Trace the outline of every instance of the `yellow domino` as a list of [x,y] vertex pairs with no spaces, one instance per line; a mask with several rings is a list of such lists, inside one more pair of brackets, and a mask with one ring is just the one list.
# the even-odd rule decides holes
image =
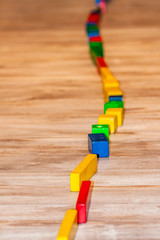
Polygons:
[[90,180],[91,177],[96,173],[97,169],[97,155],[95,154],[88,154],[76,168],[71,172],[70,177],[70,190],[73,191],[79,191],[81,186],[82,181],[86,181]]
[[103,87],[106,88],[119,87],[119,83],[116,79],[106,80],[108,79],[103,79]]
[[116,115],[117,117],[117,122],[118,126],[121,126],[123,123],[124,112],[123,108],[108,108],[105,113],[105,115]]
[[103,81],[114,81],[119,82],[117,80],[113,75],[109,69],[110,68],[103,67],[101,69],[100,67],[100,72],[102,80]]
[[109,101],[109,97],[107,92],[103,92],[104,97],[104,101],[105,103]]
[[57,240],[73,240],[76,234],[78,224],[77,226],[77,210],[73,209],[69,209],[71,210],[67,210],[63,220],[61,224],[59,232],[57,236]]
[[101,75],[102,82],[107,81],[117,81],[117,79],[111,74],[108,75],[104,76],[106,75]]
[[109,125],[109,129],[110,133],[114,133],[117,129],[118,124],[117,123],[117,116],[112,114],[107,114],[109,115],[103,114],[99,116],[98,119],[98,124],[107,124]]
[[100,73],[102,77],[103,78],[104,78],[109,75],[113,75],[112,74],[109,69],[110,68],[105,67],[101,67],[100,69]]
[[119,87],[114,87],[110,88],[104,88],[104,92],[107,92],[108,94],[108,96],[119,96],[123,95],[123,93]]

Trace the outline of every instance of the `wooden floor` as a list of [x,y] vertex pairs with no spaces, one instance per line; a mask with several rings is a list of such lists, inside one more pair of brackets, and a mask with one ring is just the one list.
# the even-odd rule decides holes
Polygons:
[[[78,193],[70,192],[70,173],[88,153],[87,146],[87,134],[91,132],[91,125],[97,122],[98,116],[103,113],[102,84],[95,68],[90,60],[84,26],[87,15],[94,6],[94,0],[83,0],[79,1],[69,0],[0,0],[0,156],[0,240],[51,240],[56,238],[61,222],[67,209],[74,208]],[[88,220],[87,224],[80,225],[75,240],[160,240],[160,63],[160,0],[112,0],[108,8],[108,13],[103,18],[101,26],[101,32],[103,36],[106,60],[110,68],[119,81],[125,97],[125,116],[124,125],[118,129],[117,133],[111,136],[110,153],[109,159],[100,159],[97,174],[93,177],[94,187]]]

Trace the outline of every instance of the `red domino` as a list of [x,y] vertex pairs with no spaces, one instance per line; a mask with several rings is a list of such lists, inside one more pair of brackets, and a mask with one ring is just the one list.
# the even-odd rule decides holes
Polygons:
[[108,67],[103,57],[98,57],[97,60],[97,68],[100,75],[100,68],[104,67]]
[[107,65],[103,57],[98,57],[97,60],[97,65],[99,65],[101,67],[107,67]]
[[86,21],[90,22],[97,23],[99,22],[99,14],[97,14],[93,13],[95,14],[91,14],[88,16],[88,20]]
[[89,41],[92,42],[102,42],[102,37],[98,36],[94,37],[90,37]]
[[87,221],[87,217],[90,203],[91,197],[91,181],[83,181],[81,185],[80,191],[79,194],[76,205],[76,207],[78,214],[78,223],[85,223]]

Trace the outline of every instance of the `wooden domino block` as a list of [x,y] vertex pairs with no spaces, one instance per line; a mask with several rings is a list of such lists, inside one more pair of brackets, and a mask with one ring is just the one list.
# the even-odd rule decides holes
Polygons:
[[109,77],[109,75],[113,76],[108,67],[101,67],[100,71],[102,79],[106,79],[108,75]]
[[79,194],[76,205],[76,207],[78,215],[78,223],[85,223],[87,221],[87,217],[90,203],[91,197],[91,193],[92,189],[91,188],[91,183],[93,182],[89,181],[83,181],[81,185],[81,186]]
[[98,57],[97,60],[97,66],[99,66],[99,68],[107,67],[107,65],[103,57]]
[[97,57],[103,56],[103,52],[102,54],[101,49],[97,48],[99,47],[93,46],[91,47],[90,48],[90,53],[94,64],[96,64],[96,61]]
[[108,79],[102,79],[103,85],[103,86],[104,89],[108,88],[119,87],[119,83],[114,77],[107,80]]
[[88,148],[89,152],[93,154],[98,154],[96,155],[100,158],[106,157],[109,157],[109,141],[105,134],[103,133],[97,133],[95,134],[88,134]]
[[99,27],[95,24],[90,24],[90,23],[86,25],[86,29],[87,33],[94,32],[99,32]]
[[99,74],[101,74],[101,68],[106,67],[107,67],[107,65],[103,57],[98,57],[97,60],[97,69]]
[[112,96],[122,96],[123,94],[123,93],[119,87],[113,87],[111,88],[104,88],[104,92],[108,92],[107,93],[109,97]]
[[103,114],[99,116],[98,119],[98,124],[107,124],[109,125],[109,129],[110,133],[114,133],[117,129],[118,124],[117,123],[117,116],[115,115],[107,115]]
[[91,42],[103,42],[102,37],[100,36],[96,36],[98,37],[90,37],[89,40]]
[[100,19],[100,14],[94,13],[95,14],[91,14],[88,16],[88,20],[87,21],[89,22],[98,24]]
[[108,108],[105,113],[105,115],[116,115],[117,117],[117,122],[118,126],[121,126],[123,124],[124,110],[123,108]]
[[59,232],[57,236],[57,240],[73,240],[76,234],[78,224],[77,226],[77,210],[73,209],[69,209],[71,210],[67,210],[67,211],[60,227],[60,228]]
[[109,96],[109,101],[123,101],[123,96]]
[[[111,86],[115,87],[119,87],[119,83],[116,78],[112,75],[108,75],[107,77],[103,78],[102,79],[103,87],[107,88],[108,87],[109,88]],[[113,85],[109,85],[109,82],[113,83]]]
[[[96,52],[97,50],[100,54],[100,56],[103,56],[103,47],[101,42],[89,42],[89,43],[90,50],[92,48],[96,49]],[[96,62],[97,64],[97,59]],[[98,55],[97,57],[99,57]]]
[[103,91],[104,101],[105,103],[109,101],[109,98],[108,93]]
[[92,133],[104,133],[108,139],[109,141],[109,126],[106,124],[94,124],[96,125],[92,125]]
[[86,181],[90,180],[91,177],[96,173],[97,169],[97,155],[95,154],[88,154],[76,168],[71,172],[70,177],[70,190],[73,191],[79,191],[81,186],[82,181]]
[[88,38],[94,37],[98,37],[99,36],[99,32],[95,31],[96,32],[91,32],[87,34],[88,36]]
[[117,80],[113,75],[108,68],[102,67],[100,69],[101,78],[103,83],[104,88],[105,87],[113,87],[111,86],[115,87],[118,87],[119,85],[118,81]]
[[124,108],[124,105],[123,101],[109,101],[110,102],[106,102],[104,105],[104,114],[108,108]]

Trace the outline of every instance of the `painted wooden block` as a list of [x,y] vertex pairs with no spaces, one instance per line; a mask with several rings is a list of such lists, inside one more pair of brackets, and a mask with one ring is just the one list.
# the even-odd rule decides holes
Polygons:
[[95,36],[99,36],[99,31],[95,31],[97,30],[90,32],[87,33],[88,38]]
[[109,141],[109,126],[106,124],[95,124],[97,125],[92,125],[92,131],[93,135],[95,133],[104,133],[105,135],[108,139]]
[[102,79],[106,79],[107,77],[107,76],[111,75],[113,77],[112,73],[111,72],[108,67],[103,67],[99,70],[101,70],[101,75]]
[[89,181],[83,181],[81,185],[80,191],[79,194],[77,201],[76,206],[78,217],[78,223],[85,223],[87,221],[87,217],[90,203],[91,199],[91,194],[92,188],[91,183],[93,182]]
[[109,125],[109,129],[110,133],[114,133],[117,129],[118,124],[117,123],[117,116],[115,115],[107,115],[103,114],[99,116],[98,119],[98,124],[107,124]]
[[94,13],[95,14],[90,14],[88,17],[88,21],[87,19],[88,22],[97,23],[98,25],[100,18],[100,14]]
[[105,104],[107,102],[109,102],[109,97],[107,92],[103,92],[104,100]]
[[73,191],[79,191],[81,186],[82,181],[86,181],[90,180],[91,177],[96,173],[97,169],[97,155],[95,154],[88,154],[78,166],[71,172],[70,177],[70,190]]
[[97,133],[95,134],[88,134],[88,148],[89,152],[93,154],[98,154],[96,155],[100,158],[105,157],[109,157],[109,141],[107,137],[106,138],[105,134],[101,133]]
[[113,76],[108,67],[101,67],[100,70],[101,77],[103,84],[104,87],[111,87],[109,86],[118,87],[119,85],[119,84],[116,78]]
[[122,108],[108,108],[105,113],[105,115],[116,115],[117,116],[117,120],[118,126],[121,126],[123,123],[124,113],[124,109]]
[[105,86],[105,83],[112,82],[117,82],[119,87],[119,84],[116,78],[111,74],[109,75],[108,75],[104,77],[103,78],[101,74],[101,78],[104,86],[106,87],[108,86]]
[[98,57],[97,60],[97,67],[98,65],[100,69],[105,67],[106,69],[107,67],[107,65],[103,57]]
[[94,32],[99,32],[99,29],[96,24],[88,24],[87,23],[86,28],[87,33]]
[[103,57],[98,57],[97,60],[97,69],[99,74],[101,74],[101,68],[106,68],[107,66],[107,65]]
[[60,228],[59,232],[57,236],[57,240],[73,240],[75,237],[77,229],[77,210],[73,209],[70,209],[69,211],[68,209],[65,215],[61,225]]
[[123,101],[123,96],[109,96],[109,101]]
[[103,42],[102,37],[100,36],[96,37],[90,37],[89,40],[91,42]]
[[108,108],[124,108],[124,102],[122,101],[108,101],[110,102],[106,102],[104,105],[104,114]]
[[103,53],[98,49],[100,48],[94,47],[90,47],[90,52],[92,60],[93,60],[94,64],[96,64],[96,61],[97,57],[103,56]]
[[[103,87],[106,88],[119,87],[119,82],[117,80],[112,74],[108,69],[107,71],[107,68],[102,67],[100,70],[102,82],[103,82]],[[104,68],[107,72],[105,76],[103,73],[103,72]]]
[[110,80],[106,81],[103,81],[103,87],[104,89],[109,88],[119,87],[119,82],[116,80]]
[[109,97],[112,96],[122,96],[123,94],[123,93],[119,87],[115,87],[109,88],[105,87],[104,89],[104,93],[106,91]]
[[[99,31],[97,30],[93,30],[95,31],[91,31],[87,32],[88,41],[88,45],[90,43],[89,39],[91,38],[89,37],[99,37],[100,35]],[[99,43],[101,43],[100,41]]]
[[[103,56],[103,47],[101,42],[89,42],[89,45],[90,49],[93,48],[97,49],[95,50],[98,51],[101,56]],[[96,62],[97,64],[97,59]]]

